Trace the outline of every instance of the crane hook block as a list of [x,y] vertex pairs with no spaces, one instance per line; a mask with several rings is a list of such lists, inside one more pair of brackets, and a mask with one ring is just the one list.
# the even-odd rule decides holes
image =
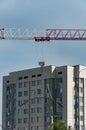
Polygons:
[[45,64],[45,62],[44,61],[40,61],[39,64],[39,66],[43,67]]

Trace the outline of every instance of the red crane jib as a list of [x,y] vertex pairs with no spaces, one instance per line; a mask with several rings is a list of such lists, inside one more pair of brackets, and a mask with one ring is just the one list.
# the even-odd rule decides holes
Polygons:
[[45,33],[42,37],[42,34],[40,37],[39,33],[36,37],[34,33],[34,35],[35,36],[31,35],[30,36],[29,29],[19,29],[13,28],[15,29],[7,28],[1,28],[0,31],[0,39],[4,39],[13,40],[11,39],[16,40],[35,40],[37,42],[56,40],[86,40],[86,29],[45,29],[47,30],[43,33]]
[[57,40],[86,40],[86,30],[82,29],[47,29],[46,32],[46,37],[34,37],[35,41],[39,42],[40,41],[44,41]]
[[50,37],[50,40],[86,40],[86,30],[82,29],[47,29],[46,32],[46,37]]

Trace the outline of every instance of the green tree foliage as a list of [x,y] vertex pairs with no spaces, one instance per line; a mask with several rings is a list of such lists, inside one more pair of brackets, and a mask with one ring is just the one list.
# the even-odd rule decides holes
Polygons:
[[53,124],[51,126],[49,130],[71,130],[69,129],[71,128],[67,129],[67,128],[64,123],[60,121],[57,119],[55,119]]

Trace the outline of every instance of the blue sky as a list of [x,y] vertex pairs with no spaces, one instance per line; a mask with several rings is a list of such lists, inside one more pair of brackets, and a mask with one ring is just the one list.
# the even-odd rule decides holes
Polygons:
[[[86,29],[86,0],[0,0],[0,27],[9,28],[27,28],[31,30],[40,30],[50,28],[63,28],[61,29],[71,28],[75,29],[77,28],[82,29]],[[86,65],[86,59],[85,61],[86,53],[86,41],[53,41],[49,43],[44,42],[43,44],[39,42],[39,43],[32,41],[4,40],[0,40],[0,91],[0,105],[2,104],[2,76],[6,75],[10,72],[29,68],[38,67],[38,63],[40,60],[44,60],[46,64],[47,65],[51,65],[50,64],[58,66],[61,65],[74,65],[79,64]],[[0,116],[2,112],[0,106],[0,108]],[[0,119],[0,124],[2,124],[1,121],[1,116]]]

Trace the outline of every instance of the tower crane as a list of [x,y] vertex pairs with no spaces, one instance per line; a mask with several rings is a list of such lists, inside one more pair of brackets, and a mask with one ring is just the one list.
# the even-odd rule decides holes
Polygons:
[[[35,33],[26,28],[27,29],[17,28],[19,29],[15,28],[0,28],[0,39],[15,40],[33,40],[37,42],[49,41],[56,40],[84,40],[82,41],[86,40],[86,29],[46,29],[43,33],[42,31],[38,33],[36,31]],[[41,67],[45,65],[45,62],[41,61],[40,60],[39,64]]]

